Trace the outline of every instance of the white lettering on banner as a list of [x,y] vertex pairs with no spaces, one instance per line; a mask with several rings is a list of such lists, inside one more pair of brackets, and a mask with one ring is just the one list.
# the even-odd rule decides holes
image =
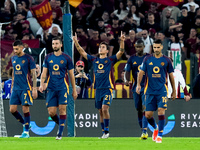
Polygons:
[[196,128],[200,127],[200,114],[196,113],[190,114],[186,114],[182,113],[181,116],[181,120],[184,120],[182,121],[181,122],[181,128]]
[[93,127],[97,128],[98,126],[98,116],[97,112],[96,114],[84,113],[86,114],[75,114],[75,127],[81,128],[86,127],[86,128]]

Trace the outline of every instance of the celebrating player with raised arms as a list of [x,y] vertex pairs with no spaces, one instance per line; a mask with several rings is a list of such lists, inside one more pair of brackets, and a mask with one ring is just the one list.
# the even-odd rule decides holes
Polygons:
[[[150,55],[146,57],[145,58],[141,66],[141,70],[139,71],[136,90],[137,93],[140,94],[141,88],[141,82],[143,78],[144,73],[146,77],[145,89],[144,87],[145,99],[145,105],[146,109],[145,111],[145,115],[150,125],[154,128],[154,132],[152,138],[154,142],[155,140],[157,144],[162,142],[162,136],[165,123],[165,111],[167,108],[167,100],[168,102],[167,91],[168,91],[166,83],[167,83],[167,73],[169,74],[169,78],[173,89],[171,96],[174,100],[176,96],[176,92],[173,74],[174,69],[173,69],[171,61],[168,57],[162,54],[163,45],[161,40],[155,40],[153,44],[154,54]],[[153,117],[153,112],[155,111],[158,110],[158,127]],[[145,128],[143,125],[143,133],[145,133],[145,129],[147,129],[147,123]]]
[[[10,101],[10,111],[15,118],[21,123],[23,124],[23,132],[20,138],[29,138],[30,117],[30,115],[29,106],[33,105],[33,99],[37,98],[37,86],[36,67],[35,63],[33,59],[30,55],[24,53],[23,51],[24,47],[22,41],[18,40],[13,43],[14,56],[11,58],[12,66],[13,66],[12,83],[11,89],[12,91]],[[22,105],[22,110],[24,114],[24,119],[21,115],[17,110],[17,105]],[[33,81],[33,88],[31,87],[31,83]],[[31,80],[31,75],[32,77],[32,81]]]
[[73,40],[78,51],[84,58],[93,64],[95,80],[94,78],[94,88],[96,89],[95,98],[95,107],[99,110],[101,127],[102,127],[103,134],[101,138],[108,138],[109,136],[109,123],[110,119],[109,108],[111,104],[112,100],[113,90],[114,86],[111,80],[112,76],[111,74],[111,70],[114,64],[120,59],[124,52],[124,45],[125,35],[121,33],[121,37],[120,48],[116,55],[109,57],[107,57],[109,50],[108,44],[105,42],[100,43],[98,53],[99,53],[99,57],[95,57],[90,55],[86,53],[82,47],[80,46],[78,42],[76,32],[74,38],[73,36]]

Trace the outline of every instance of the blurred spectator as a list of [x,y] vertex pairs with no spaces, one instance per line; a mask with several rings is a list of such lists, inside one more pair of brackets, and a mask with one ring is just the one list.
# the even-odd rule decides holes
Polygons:
[[35,37],[28,31],[30,30],[24,30],[22,33],[22,40],[26,40],[35,39]]
[[49,31],[45,31],[44,34],[44,39],[46,43],[47,54],[51,53],[52,51],[53,53],[52,44],[52,39],[55,37],[60,36],[61,38],[61,35],[58,31],[58,29],[55,25],[52,29],[52,32],[50,33],[47,32]]
[[181,10],[181,14],[178,18],[178,22],[182,23],[183,26],[182,27],[185,32],[185,36],[188,37],[189,35],[189,30],[187,29],[190,29],[191,25],[190,19],[188,15],[188,11],[187,7],[182,7]]
[[13,40],[14,39],[12,33],[13,33],[13,29],[11,25],[8,25],[5,29],[5,33],[3,37],[3,40]]
[[143,30],[141,34],[142,34],[142,41],[143,41],[145,46],[143,50],[143,53],[149,53],[149,54],[153,53],[152,49],[153,51],[153,39],[149,37],[149,35],[147,30]]
[[131,55],[135,54],[136,53],[135,46],[134,45],[137,40],[136,37],[135,31],[134,30],[130,30],[129,33],[129,35],[130,39],[125,40],[125,54],[127,59],[129,59]]
[[199,5],[194,2],[194,0],[188,0],[188,3],[184,4],[183,7],[187,7],[188,11],[190,11],[190,7],[193,6],[194,6],[195,11],[198,7],[199,9]]
[[185,45],[186,49],[186,55],[187,53],[186,57],[189,58],[190,58],[191,46],[196,43],[197,35],[196,29],[195,28],[191,28],[190,31],[190,35],[188,39],[186,41],[186,47]]
[[55,18],[62,22],[62,14],[63,16],[62,10],[57,4],[56,6],[56,1],[58,0],[50,0],[50,4],[53,12],[54,11],[55,11],[57,15],[56,14],[57,17]]
[[115,81],[115,83],[125,83],[124,80],[124,78],[125,70],[123,69],[120,75],[121,75],[120,78]]
[[102,15],[104,11],[104,9],[101,4],[100,1],[101,0],[93,0],[93,5],[92,9],[86,19],[87,23],[89,26],[90,27],[94,28],[96,26],[96,22],[93,21],[97,19],[97,18],[101,18]]
[[197,32],[198,35],[200,35],[200,16],[196,16],[195,19],[195,21],[193,25],[192,23],[192,28],[195,28]]
[[109,40],[106,33],[105,32],[101,32],[100,35],[100,40],[102,41],[106,41],[104,42],[109,43]]
[[88,42],[88,53],[93,56],[96,56],[94,57],[98,56],[98,51],[100,43],[102,42],[99,37],[99,31],[95,29],[93,29],[93,33],[91,34],[93,34],[92,39],[91,38]]
[[167,37],[166,38],[164,33],[160,31],[159,33],[158,31],[158,40],[159,38],[162,42],[163,46],[162,53],[167,56],[168,56],[168,49],[169,45],[168,47],[169,43],[169,39]]
[[53,23],[59,25],[62,29],[62,24],[57,18],[57,12],[56,11],[52,11],[52,13]]
[[60,27],[59,26],[59,25],[53,23],[52,26],[47,30],[49,31],[44,31],[41,26],[40,28],[39,28],[36,34],[36,35],[40,35],[42,39],[43,42],[44,39],[44,32],[51,33],[52,32],[52,28],[55,27],[59,28],[58,29],[59,34],[63,34],[63,33]]
[[12,21],[15,11],[14,5],[12,1],[8,0],[6,0],[4,3],[4,8],[1,9],[0,14],[0,22],[7,22]]
[[199,35],[196,40],[196,43],[191,45],[191,52],[195,54],[200,54],[200,35]]
[[115,9],[115,11],[111,13],[110,17],[111,15],[112,19],[115,15],[116,16],[120,19],[118,20],[124,20],[128,13],[128,9],[127,11],[126,6],[124,2],[125,1],[120,1],[119,3],[119,7],[118,5],[117,9]]
[[28,30],[28,33],[33,37],[30,39],[34,39],[34,36],[32,30],[30,28],[30,24],[28,20],[24,20],[20,23],[22,23],[22,27],[23,31],[22,32],[25,30]]
[[98,18],[97,21],[97,29],[101,35],[102,32],[105,32],[105,28],[103,19],[102,18]]
[[120,36],[121,30],[121,29],[119,25],[119,18],[116,16],[115,15],[112,19],[112,27],[111,31],[114,33],[114,37],[117,38],[118,38],[119,34]]
[[[160,23],[160,14],[157,10],[157,3],[153,2],[150,4],[150,6],[149,10],[144,14],[148,15],[148,13],[153,13],[155,17],[155,21],[156,23]],[[146,21],[148,17],[149,16],[146,16]]]
[[129,11],[130,10],[132,5],[133,5],[133,0],[127,0],[127,4],[125,5],[127,5],[126,9]]
[[8,71],[8,81],[7,79],[4,83],[3,90],[4,96],[3,94],[3,99],[10,99],[11,93],[12,78],[12,75],[13,69],[11,66]]
[[106,27],[104,28],[106,33],[108,33],[112,32],[113,34],[114,35],[113,31],[110,30],[112,30],[112,26],[109,24],[104,26]]
[[166,26],[167,28],[165,32],[165,34],[168,38],[173,32],[174,34],[174,28],[177,26],[174,18],[173,19],[172,17],[168,19],[168,25]]
[[110,21],[109,13],[106,11],[104,11],[101,18],[103,19],[105,25],[111,24],[111,19]]
[[155,30],[157,32],[161,30],[160,25],[159,24],[155,22],[155,17],[153,13],[148,13],[148,17],[147,21],[142,28],[143,29],[149,30],[151,28]]
[[73,16],[72,21],[73,31],[75,31],[76,27],[76,26],[81,25],[82,26],[86,26],[86,22],[85,17],[84,19],[82,15],[81,15],[79,10],[76,10]]
[[21,13],[25,16],[27,16],[27,12],[24,7],[21,1],[18,1],[17,4],[17,13]]
[[181,30],[177,32],[180,43],[183,43],[185,46],[186,39],[184,30]]
[[164,8],[162,12],[162,13],[161,17],[162,15],[161,22],[161,26],[164,32],[167,28],[166,25],[167,25],[166,20],[168,20],[170,18],[174,18],[175,22],[177,21],[178,16],[180,16],[180,9],[178,7],[172,6],[168,6]]
[[145,11],[149,10],[148,9],[148,8],[145,4],[143,0],[136,0],[135,4],[136,6],[136,10],[142,14],[145,15]]
[[92,85],[92,81],[90,75],[85,73],[84,70],[84,68],[85,66],[83,61],[78,61],[76,62],[75,75],[75,79],[77,90],[78,98],[88,98],[88,87]]
[[139,13],[139,10],[138,12],[135,5],[132,5],[131,8],[128,13],[127,17],[131,17],[132,15],[134,21],[135,20],[136,21],[136,25],[139,26],[140,26],[141,19],[145,18],[143,17],[145,16],[141,13]]
[[194,2],[190,2],[189,5],[190,10],[188,11],[188,15],[189,17],[192,21],[193,23],[196,15],[195,7],[195,3]]
[[199,93],[200,89],[200,68],[199,70],[199,74],[197,75],[193,81],[193,87],[192,85],[193,93],[193,98],[200,98],[200,91]]

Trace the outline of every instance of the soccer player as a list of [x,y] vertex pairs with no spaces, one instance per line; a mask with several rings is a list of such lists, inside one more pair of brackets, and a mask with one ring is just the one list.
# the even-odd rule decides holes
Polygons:
[[[141,82],[145,73],[146,77],[146,80],[144,92],[145,94],[145,108],[146,106],[145,115],[149,123],[154,129],[154,131],[152,136],[152,140],[157,142],[155,143],[162,143],[162,135],[165,123],[165,111],[167,108],[167,103],[168,99],[167,94],[168,91],[166,83],[167,77],[167,73],[169,74],[169,78],[172,86],[172,92],[171,96],[174,100],[176,97],[176,92],[174,79],[173,74],[174,69],[173,69],[171,61],[168,57],[162,54],[162,50],[163,46],[161,40],[155,40],[153,44],[154,54],[148,56],[144,58],[143,62],[140,68],[141,69],[139,72],[137,82],[136,92],[140,95],[141,87]],[[153,112],[157,110],[158,108],[158,127],[153,117]],[[147,128],[147,124],[143,129],[143,131]]]
[[107,57],[109,51],[109,47],[107,43],[105,42],[101,42],[99,46],[99,50],[98,51],[99,57],[92,56],[86,53],[82,47],[81,48],[78,42],[76,32],[74,37],[73,35],[73,40],[77,49],[82,56],[87,60],[93,63],[95,80],[94,78],[94,88],[96,89],[95,100],[95,106],[99,111],[100,117],[100,121],[102,129],[103,134],[101,138],[108,138],[109,136],[109,123],[110,119],[109,108],[111,104],[112,100],[113,88],[113,84],[111,80],[111,70],[115,62],[116,64],[117,60],[119,60],[124,52],[124,45],[125,35],[121,33],[121,37],[120,48],[116,55],[109,57]]
[[[76,90],[73,65],[71,58],[67,55],[65,54],[61,51],[62,43],[61,39],[59,37],[55,37],[52,41],[52,47],[54,51],[53,53],[48,54],[45,58],[43,66],[43,71],[41,76],[41,80],[40,84],[39,91],[42,92],[47,88],[47,92],[46,105],[48,109],[48,112],[53,121],[54,121],[59,125],[59,129],[57,135],[56,140],[61,140],[66,120],[66,109],[69,91],[68,85],[65,79],[67,71],[68,70],[69,75],[73,90],[72,95],[75,101],[76,97],[77,99],[77,94]],[[48,73],[47,85],[44,83],[46,79],[47,75]],[[57,112],[57,106],[59,109],[59,118],[58,116],[56,112]]]
[[[20,137],[21,138],[29,138],[30,117],[30,115],[29,106],[33,105],[33,99],[37,98],[37,84],[36,69],[35,71],[36,66],[33,58],[29,55],[24,53],[23,51],[24,47],[22,41],[18,40],[13,43],[14,56],[11,58],[12,66],[13,66],[12,83],[11,89],[12,91],[10,101],[10,111],[15,118],[21,123],[23,124],[23,131]],[[21,115],[17,110],[17,105],[22,105],[22,110],[24,114],[24,119]],[[31,84],[31,80],[30,75],[31,73],[33,84],[33,89],[32,89]],[[31,92],[32,90],[32,95],[31,96]]]
[[[142,126],[143,124],[147,124],[147,120],[145,116],[144,107],[144,83],[145,79],[144,75],[141,84],[141,89],[140,94],[137,94],[136,92],[137,80],[137,76],[140,69],[139,69],[141,64],[142,64],[144,58],[150,54],[144,53],[143,52],[145,46],[143,41],[141,40],[137,40],[135,44],[136,54],[132,55],[129,59],[125,67],[125,84],[128,85],[129,85],[130,81],[129,82],[130,76],[130,72],[132,69],[132,74],[134,81],[134,85],[132,86],[133,98],[135,102],[135,107],[138,113],[138,122],[142,130],[143,127]],[[146,132],[141,134],[141,139],[147,139],[148,135],[148,133]]]

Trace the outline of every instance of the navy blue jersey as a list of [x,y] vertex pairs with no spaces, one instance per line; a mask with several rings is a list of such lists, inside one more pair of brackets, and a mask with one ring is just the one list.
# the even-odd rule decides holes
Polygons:
[[62,54],[58,56],[54,55],[54,53],[49,53],[45,58],[43,66],[44,67],[48,69],[47,89],[48,90],[56,90],[54,91],[65,89],[67,88],[69,91],[68,85],[65,79],[65,77],[68,69],[69,70],[70,70],[74,68],[73,66],[72,59],[67,55],[63,53]]
[[93,63],[94,73],[94,88],[97,89],[101,89],[114,88],[113,83],[113,79],[112,81],[113,75],[111,73],[113,66],[117,61],[117,59],[116,55],[109,57],[104,58],[102,59],[98,57],[90,56],[92,55],[87,55],[88,61],[92,62]]
[[3,93],[4,91],[3,99],[10,99],[11,93],[11,91],[12,79],[9,79],[4,82]]
[[[133,92],[136,92],[137,80],[137,76],[140,69],[140,67],[145,57],[149,55],[150,54],[146,54],[141,57],[134,55],[131,56],[128,61],[125,67],[125,71],[130,72],[132,69],[132,74],[134,81],[134,83],[132,89]],[[141,82],[141,91],[144,91],[144,88],[145,76],[144,76]]]
[[32,84],[30,76],[31,74],[31,70],[36,68],[36,66],[34,60],[31,55],[25,54],[23,56],[19,57],[16,55],[11,58],[12,66],[13,66],[14,76],[14,81],[13,90],[31,90],[31,86]]
[[167,86],[166,85],[167,77],[167,73],[170,73],[174,71],[171,61],[167,56],[163,55],[162,57],[158,58],[157,58],[153,55],[148,55],[150,56],[145,57],[143,62],[141,66],[141,70],[143,70],[146,74],[146,79],[145,88],[144,90],[145,94],[149,94],[158,95],[163,93],[164,92],[168,92]]

